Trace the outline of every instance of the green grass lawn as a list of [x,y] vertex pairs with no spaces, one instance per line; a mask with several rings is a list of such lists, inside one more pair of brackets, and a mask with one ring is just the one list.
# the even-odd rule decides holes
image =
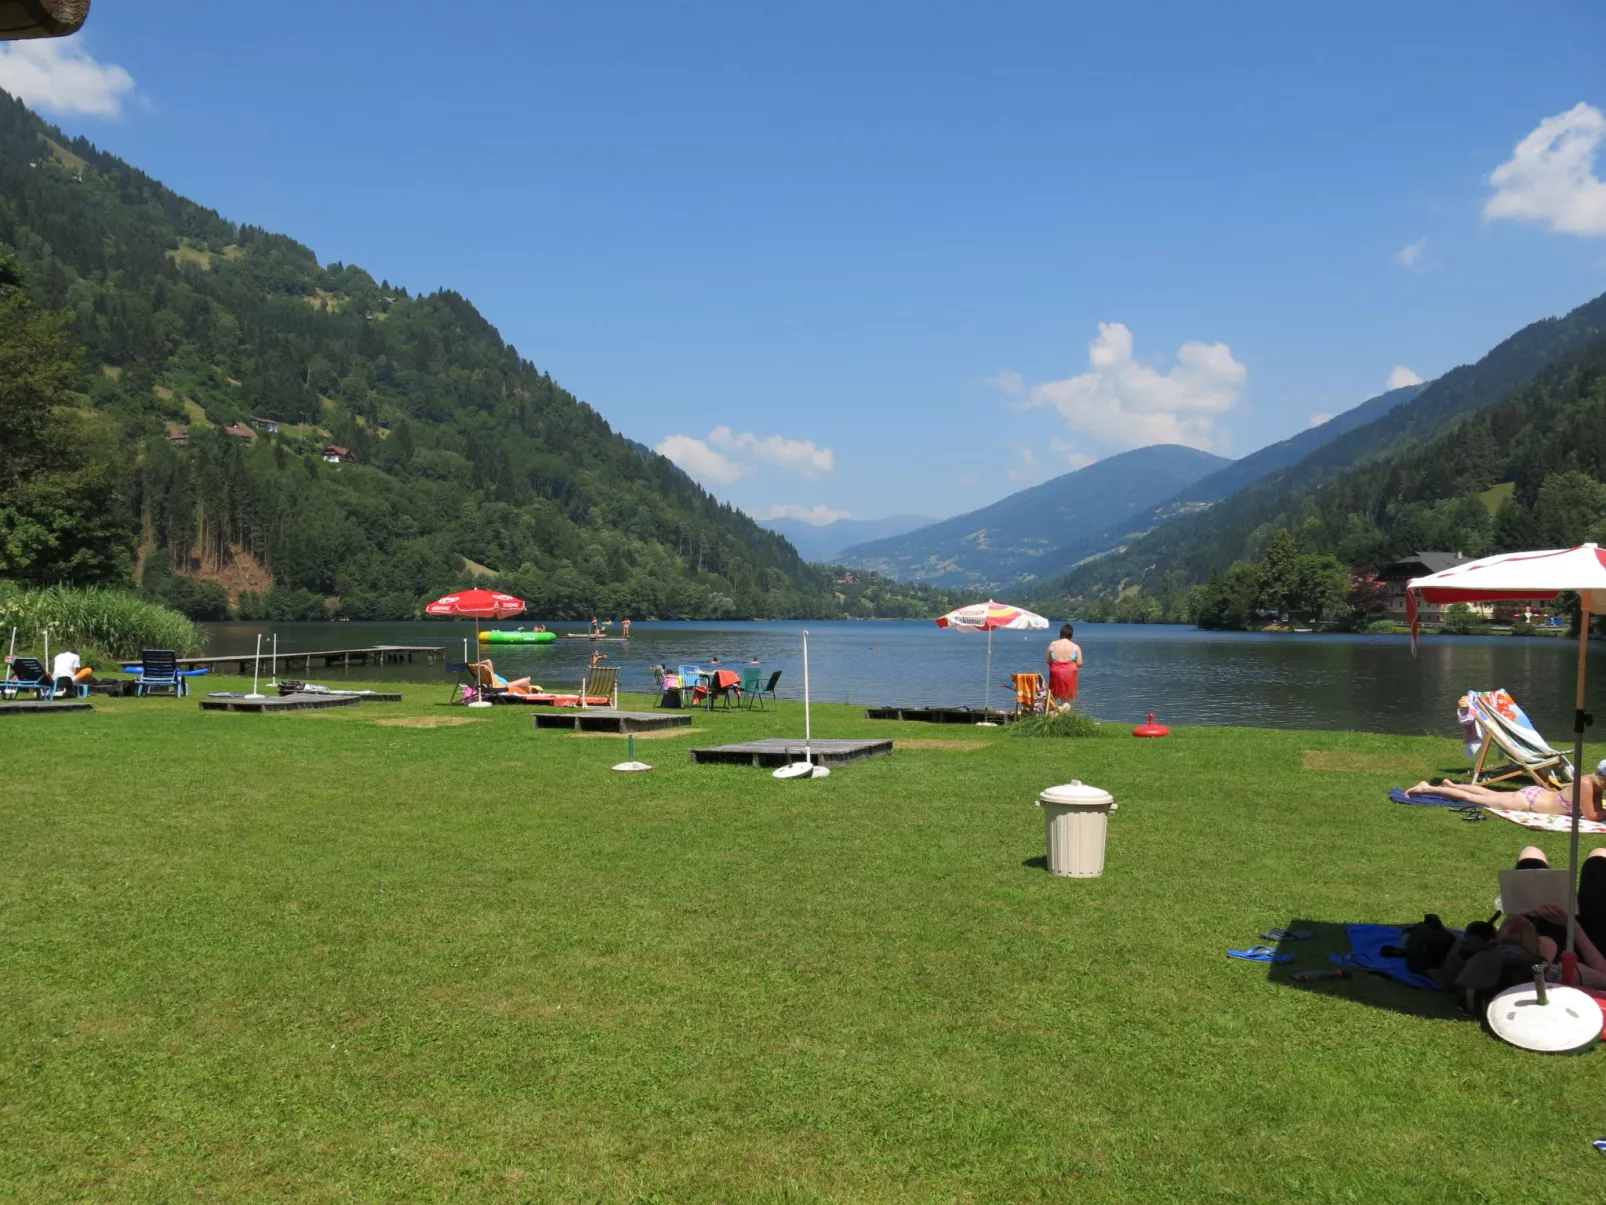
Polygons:
[[[1453,741],[1331,733],[1185,728],[1166,740],[1020,741],[998,731],[867,722],[856,708],[817,707],[817,734],[890,736],[915,743],[815,782],[779,782],[752,768],[690,766],[693,744],[800,732],[801,709],[696,716],[694,735],[636,743],[652,774],[613,774],[624,740],[532,731],[528,710],[440,707],[445,688],[411,686],[402,704],[269,716],[200,714],[195,700],[98,700],[93,714],[0,718],[7,765],[0,805],[0,1199],[28,1200],[863,1202],[1132,1201],[1588,1201],[1601,1199],[1604,1056],[1544,1059],[1497,1045],[1438,997],[1366,979],[1300,989],[1223,954],[1269,926],[1487,916],[1501,868],[1530,837],[1516,826],[1389,804],[1384,789],[1465,765]],[[1116,794],[1105,877],[1074,882],[1045,874],[1037,790],[1076,776]],[[1324,927],[1296,967],[1323,965],[1335,929]],[[411,717],[474,721],[432,728],[386,723]],[[1559,864],[1564,838],[1541,840]]]

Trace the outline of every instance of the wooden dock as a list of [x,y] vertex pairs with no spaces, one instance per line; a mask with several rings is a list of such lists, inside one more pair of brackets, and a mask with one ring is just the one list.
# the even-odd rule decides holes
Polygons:
[[604,732],[625,734],[691,726],[692,717],[688,714],[659,712],[638,712],[603,709],[564,708],[541,712],[531,715],[534,729],[568,729],[585,732]]
[[[290,652],[280,651],[275,659],[264,650],[259,663],[263,673],[286,673],[299,665],[304,673],[311,673],[316,663],[321,663],[321,668],[348,668],[355,665],[413,662],[416,656],[425,655],[428,664],[435,664],[443,660],[444,646],[375,645],[361,648]],[[224,672],[220,667],[233,665],[238,675],[249,675],[258,659],[253,652],[241,655],[204,656],[178,659],[179,667],[185,669],[205,668],[215,672]]]
[[912,722],[975,724],[986,722],[997,724],[1013,723],[1018,717],[1016,713],[995,709],[991,710],[956,707],[900,707],[884,706],[866,708],[866,718],[872,720],[888,720]]
[[[805,742],[799,739],[766,738],[759,740],[691,750],[690,755],[694,764],[735,764],[762,767],[778,767],[802,760],[805,752]],[[831,740],[817,739],[812,742],[811,757],[815,764],[835,766],[869,757],[888,755],[893,751],[893,740]]]
[[314,710],[358,705],[362,700],[362,696],[355,695],[293,694],[288,696],[253,699],[240,697],[208,698],[202,699],[199,704],[201,710],[210,711],[257,713],[272,713],[305,710]]
[[44,714],[93,711],[93,707],[89,702],[81,700],[47,701],[31,700],[0,701],[0,714]]

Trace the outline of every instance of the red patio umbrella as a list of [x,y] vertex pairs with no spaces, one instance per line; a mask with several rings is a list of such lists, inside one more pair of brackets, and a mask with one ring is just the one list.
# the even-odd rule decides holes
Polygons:
[[1575,591],[1582,599],[1575,689],[1573,806],[1572,810],[1567,949],[1574,950],[1581,782],[1584,731],[1592,719],[1585,710],[1587,652],[1591,614],[1606,614],[1606,552],[1590,542],[1575,548],[1502,554],[1467,562],[1428,576],[1411,580],[1407,585],[1407,611],[1415,648],[1420,602],[1441,603],[1512,600],[1552,600],[1565,591]]
[[526,606],[524,600],[507,594],[486,589],[473,589],[444,596],[425,606],[426,614],[443,617],[474,617],[476,624],[476,652],[479,644],[479,620],[511,617],[522,613]]

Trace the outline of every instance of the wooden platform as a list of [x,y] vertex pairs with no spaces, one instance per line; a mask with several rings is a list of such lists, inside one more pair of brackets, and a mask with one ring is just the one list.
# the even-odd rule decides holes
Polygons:
[[[429,664],[441,662],[444,652],[443,646],[374,645],[360,648],[291,652],[280,651],[274,658],[265,647],[259,661],[261,673],[264,677],[286,676],[294,666],[301,665],[303,674],[311,675],[315,661],[321,661],[322,668],[347,667],[359,665],[412,662],[417,655],[424,655]],[[253,652],[240,655],[204,656],[177,659],[178,667],[186,669],[205,668],[222,673],[221,666],[232,665],[238,675],[249,675],[258,659]]]
[[[806,745],[801,739],[767,738],[759,740],[691,750],[690,755],[694,764],[735,764],[765,767],[779,767],[802,759]],[[890,754],[893,750],[893,740],[831,740],[817,739],[812,742],[812,760],[817,764],[835,766],[865,758]]]
[[969,724],[988,722],[999,724],[1013,723],[1018,717],[1015,713],[994,709],[990,711],[982,709],[936,707],[899,707],[885,706],[866,709],[866,718],[872,720],[888,720],[914,722]]
[[85,712],[95,710],[90,703],[81,699],[53,701],[23,700],[0,701],[0,714],[41,714],[71,712]]
[[261,699],[233,698],[205,698],[200,701],[201,710],[259,713],[324,709],[356,705],[363,700],[361,696],[347,695],[296,694],[282,697],[268,697]]
[[535,729],[570,729],[575,731],[606,732],[625,734],[691,726],[692,717],[688,714],[657,712],[639,712],[605,709],[564,708],[532,714],[532,722]]

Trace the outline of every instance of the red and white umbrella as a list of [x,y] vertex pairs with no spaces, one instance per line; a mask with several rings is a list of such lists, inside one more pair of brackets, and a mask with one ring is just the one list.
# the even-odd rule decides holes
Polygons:
[[1407,583],[1407,610],[1414,648],[1417,636],[1419,606],[1422,601],[1436,604],[1520,600],[1551,600],[1566,590],[1578,593],[1582,606],[1576,676],[1574,733],[1575,739],[1567,948],[1574,949],[1580,802],[1584,731],[1589,721],[1585,711],[1586,660],[1591,614],[1606,614],[1606,552],[1591,543],[1576,548],[1508,553],[1467,562]]
[[461,616],[479,619],[512,617],[525,611],[525,601],[507,594],[486,589],[474,589],[444,596],[427,605],[425,609],[427,614],[437,616]]
[[479,649],[479,620],[505,618],[521,614],[526,608],[525,600],[503,593],[481,588],[450,594],[436,600],[425,607],[426,614],[443,617],[471,617],[475,619],[475,643],[477,654]]
[[1013,605],[990,600],[961,607],[937,619],[938,627],[973,632],[986,632],[988,636],[986,678],[984,690],[984,710],[990,710],[992,632],[996,630],[1046,630],[1050,625],[1046,618]]

